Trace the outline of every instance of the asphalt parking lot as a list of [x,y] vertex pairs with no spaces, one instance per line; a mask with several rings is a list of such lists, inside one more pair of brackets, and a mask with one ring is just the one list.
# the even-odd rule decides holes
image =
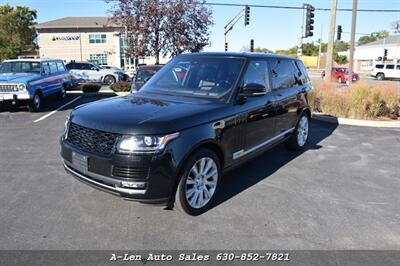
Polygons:
[[[224,176],[221,190],[215,208],[198,217],[190,217],[176,211],[165,210],[161,207],[130,202],[87,186],[64,172],[59,153],[58,137],[63,128],[66,116],[74,106],[113,95],[90,95],[70,94],[64,102],[47,102],[44,111],[40,113],[29,113],[25,108],[0,110],[0,249],[127,249],[131,250],[154,249],[248,249],[400,249],[400,130],[344,126],[340,126],[313,121],[308,145],[304,152],[294,153],[287,151],[282,144]],[[57,111],[53,111],[75,98],[74,102]]]

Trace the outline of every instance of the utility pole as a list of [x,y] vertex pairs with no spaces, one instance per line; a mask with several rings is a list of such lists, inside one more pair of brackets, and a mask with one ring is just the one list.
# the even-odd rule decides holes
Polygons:
[[354,56],[355,44],[355,40],[356,24],[357,14],[358,0],[353,0],[352,17],[351,33],[350,44],[349,64],[349,68],[348,85],[351,85],[353,78]]
[[319,42],[319,48],[318,59],[317,68],[320,69],[320,62],[321,54],[322,42],[323,28],[323,24],[321,24],[321,30]]
[[337,0],[331,0],[331,6],[330,21],[329,28],[328,43],[326,59],[325,79],[329,80],[330,82],[331,78],[331,74],[333,59],[333,50],[334,46],[335,30],[336,18]]

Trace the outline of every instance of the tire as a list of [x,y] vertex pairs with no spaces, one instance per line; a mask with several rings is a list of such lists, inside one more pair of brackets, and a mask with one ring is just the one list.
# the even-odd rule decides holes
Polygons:
[[304,149],[305,146],[307,142],[309,134],[309,116],[305,113],[303,113],[300,117],[298,121],[294,131],[288,142],[288,146],[290,150],[293,150],[298,151]]
[[[195,216],[199,215],[207,211],[212,205],[218,190],[221,178],[221,165],[218,156],[210,150],[206,149],[201,149],[194,153],[187,161],[183,167],[183,169],[175,196],[175,207],[188,215]],[[195,175],[196,169],[199,173],[203,172],[202,175]]]
[[341,84],[342,82],[342,78],[340,77],[338,77],[337,82]]
[[384,80],[385,79],[385,75],[382,73],[378,73],[376,76],[377,79],[380,80]]
[[35,92],[35,93],[32,99],[30,101],[29,99],[28,107],[29,111],[34,112],[38,112],[40,110],[42,103],[42,97],[40,92]]
[[110,75],[107,75],[104,79],[104,83],[108,85],[111,85],[115,83],[116,81],[115,77]]
[[58,100],[62,100],[66,98],[66,87],[67,86],[63,85],[60,92],[57,93],[56,96]]

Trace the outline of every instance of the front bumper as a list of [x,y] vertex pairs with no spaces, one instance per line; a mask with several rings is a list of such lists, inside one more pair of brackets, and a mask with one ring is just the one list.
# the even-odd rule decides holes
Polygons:
[[[172,193],[176,179],[176,168],[168,151],[158,155],[124,155],[112,154],[109,156],[105,156],[89,153],[79,149],[65,140],[61,140],[61,155],[64,161],[64,167],[67,172],[83,182],[96,188],[122,197],[126,199],[133,200],[145,203],[162,204],[168,202]],[[133,177],[124,177],[116,175],[116,169],[145,169],[145,171],[139,172]],[[73,163],[73,153],[78,153],[87,158],[87,169],[83,170],[79,165]]]
[[25,100],[29,100],[30,98],[30,96],[28,92],[17,92],[13,93],[9,92],[11,93],[0,93],[0,102],[5,101],[10,101]]

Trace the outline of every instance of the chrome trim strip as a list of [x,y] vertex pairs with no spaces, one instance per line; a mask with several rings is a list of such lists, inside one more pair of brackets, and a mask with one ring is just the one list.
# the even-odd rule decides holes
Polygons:
[[291,133],[293,132],[295,128],[293,127],[271,138],[266,140],[247,150],[242,149],[234,153],[233,154],[233,160],[235,160],[248,154],[266,145],[279,139],[284,137],[286,134]]
[[122,188],[118,187],[114,187],[98,182],[83,175],[77,172],[70,167],[64,162],[63,163],[64,167],[67,171],[80,178],[87,182],[100,187],[113,191],[118,192],[130,194],[145,194],[146,190],[139,190]]

